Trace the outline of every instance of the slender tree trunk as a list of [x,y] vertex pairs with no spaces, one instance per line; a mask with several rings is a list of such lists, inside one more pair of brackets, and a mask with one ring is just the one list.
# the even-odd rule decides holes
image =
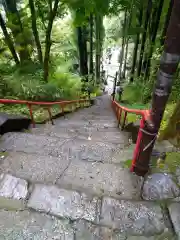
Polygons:
[[171,90],[173,82],[173,78],[177,70],[180,59],[180,16],[179,12],[180,6],[180,0],[174,0],[174,3],[169,25],[167,31],[164,51],[161,60],[160,67],[155,87],[153,94],[151,111],[150,112],[150,118],[145,123],[144,129],[142,132],[142,138],[139,147],[138,151],[139,153],[137,157],[133,163],[132,170],[137,174],[142,176],[146,174],[149,168],[149,163],[152,151],[160,126],[161,122],[164,112]]
[[80,73],[83,77],[84,73],[84,62],[83,64],[84,60],[84,55],[83,50],[84,52],[83,45],[83,41],[82,37],[83,39],[82,27],[77,27],[77,39],[78,43],[79,57]]
[[146,81],[149,77],[150,72],[151,60],[153,52],[154,47],[157,34],[158,29],[161,16],[164,2],[164,0],[160,0],[159,3],[158,9],[156,13],[156,18],[155,25],[153,25],[153,32],[151,40],[150,49],[148,56],[148,58],[145,71],[145,76],[144,80]]
[[38,32],[37,28],[36,19],[36,13],[35,9],[34,2],[33,0],[29,0],[29,5],[31,12],[32,29],[34,35],[36,46],[37,49],[39,62],[42,64],[43,63],[43,59],[41,45]]
[[21,62],[23,62],[30,59],[30,55],[28,49],[28,44],[25,39],[24,36],[24,32],[23,27],[19,13],[17,9],[16,1],[14,0],[4,0],[3,5],[5,10],[7,14],[11,13],[10,16],[11,17],[10,22],[12,22],[12,26],[10,26],[15,42],[16,46],[19,46],[19,54]]
[[164,44],[166,34],[170,19],[173,6],[174,2],[174,0],[170,0],[168,11],[167,13],[165,22],[161,37],[161,41],[160,39],[161,43],[161,46],[165,45]]
[[122,79],[125,79],[126,75],[126,68],[127,62],[128,50],[128,46],[129,38],[127,38],[126,46],[125,51],[124,65],[123,74],[122,75]]
[[17,63],[15,64],[19,64],[19,59],[14,47],[12,40],[8,32],[3,18],[0,12],[0,25],[3,32],[5,38],[5,42],[7,45],[12,55],[14,60]]
[[121,81],[122,73],[122,67],[124,55],[125,40],[126,25],[127,21],[127,10],[125,10],[125,13],[123,27],[123,31],[122,44],[120,56],[120,59],[119,64],[120,62],[119,69],[119,82]]
[[100,63],[101,53],[100,38],[100,26],[101,28],[100,23],[101,25],[100,18],[101,16],[97,14],[95,18],[96,26],[96,83],[100,83]]
[[86,26],[83,26],[83,46],[84,52],[83,50],[84,56],[84,63],[83,61],[84,65],[84,74],[86,78],[86,81],[88,81],[88,60],[87,45],[87,31]]
[[94,72],[93,69],[93,15],[91,12],[89,21],[90,23],[90,51],[89,66],[89,72],[92,76]]
[[[130,82],[133,82],[134,81],[134,77],[135,69],[137,61],[137,56],[138,50],[140,39],[140,34],[139,32],[136,36],[136,40],[133,53],[133,59],[131,71],[131,75]],[[140,8],[140,10],[138,14],[137,13],[138,23],[138,27],[139,29],[142,25],[143,15],[143,4]],[[142,2],[141,2],[142,4],[144,3]]]
[[46,32],[45,44],[45,48],[44,63],[44,80],[46,81],[48,80],[49,72],[49,63],[50,57],[51,41],[51,33],[54,19],[57,13],[58,8],[59,0],[55,0],[53,10],[49,12],[49,20]]
[[141,75],[141,71],[142,67],[143,57],[145,48],[146,38],[148,25],[151,13],[152,7],[152,0],[148,0],[147,8],[146,13],[144,25],[144,31],[142,37],[141,45],[140,54],[139,60],[137,73],[138,77]]

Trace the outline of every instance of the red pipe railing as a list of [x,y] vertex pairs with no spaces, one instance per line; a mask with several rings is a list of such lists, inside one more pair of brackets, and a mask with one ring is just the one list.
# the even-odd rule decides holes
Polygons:
[[84,104],[89,103],[90,99],[81,99],[69,101],[63,101],[47,102],[29,101],[23,100],[5,99],[0,99],[0,104],[20,104],[27,105],[32,123],[33,127],[35,127],[35,121],[33,115],[33,111],[32,106],[35,105],[46,107],[49,115],[49,120],[50,120],[52,124],[54,124],[53,121],[52,117],[51,108],[54,105],[59,105],[60,108],[62,113],[64,114],[64,108],[69,105],[78,104],[79,106],[82,102]]
[[144,128],[145,122],[150,120],[150,110],[130,109],[124,106],[122,106],[117,102],[112,100],[112,106],[115,113],[117,117],[118,121],[118,128],[119,126],[121,121],[122,115],[123,110],[124,112],[124,117],[121,128],[123,130],[125,126],[126,122],[127,116],[128,113],[132,113],[141,116],[140,126],[137,139],[136,144],[134,151],[131,168],[130,167],[131,172],[134,172],[134,168],[137,167],[136,163],[139,156],[140,145],[142,138],[142,129]]

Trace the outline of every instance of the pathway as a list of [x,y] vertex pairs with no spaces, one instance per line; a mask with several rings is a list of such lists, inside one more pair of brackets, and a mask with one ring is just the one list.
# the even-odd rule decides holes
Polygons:
[[133,146],[129,146],[128,135],[118,130],[114,114],[111,109],[109,97],[107,95],[97,99],[97,103],[91,107],[71,114],[65,119],[61,118],[56,120],[54,126],[49,125],[41,127],[25,133],[8,133],[1,138],[0,151],[6,151],[0,161],[0,240],[31,240],[102,240],[147,240],[173,239],[171,229],[166,212],[158,202],[142,201],[141,196],[142,179],[130,173],[128,169],[124,167],[124,161],[131,158]]

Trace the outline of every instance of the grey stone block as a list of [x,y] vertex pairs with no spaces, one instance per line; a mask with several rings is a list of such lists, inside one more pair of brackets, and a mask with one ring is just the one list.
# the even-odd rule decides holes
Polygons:
[[11,151],[18,151],[28,153],[35,153],[43,155],[51,155],[56,157],[61,156],[61,147],[63,143],[68,140],[61,141],[57,138],[50,137],[46,136],[42,136],[28,133],[9,133],[4,135],[1,139],[0,146],[0,151],[4,150]]
[[145,181],[143,187],[142,195],[143,199],[148,200],[158,200],[174,198],[178,197],[180,194],[180,190],[179,188],[173,179],[173,176],[169,174],[165,173],[155,173],[148,176]]
[[180,238],[180,203],[171,203],[168,208],[169,209],[169,213],[174,227],[174,229],[178,237],[179,240]]
[[77,222],[76,221],[74,225],[75,233],[75,239],[80,240],[125,240],[127,239],[125,235],[108,228],[95,225],[92,224],[88,222],[81,220]]
[[86,161],[99,162],[111,162],[111,160],[113,153],[121,146],[117,145],[108,143],[98,142],[88,141],[80,140],[74,139],[76,140],[69,141],[63,144],[62,149],[63,155],[64,153],[65,155],[70,148],[70,157],[72,157],[74,159]]
[[81,194],[77,192],[73,191],[69,191],[62,189],[60,189],[55,186],[47,186],[39,184],[36,184],[33,191],[31,196],[28,202],[28,207],[33,208],[37,210],[45,212],[61,217],[73,219],[85,219],[91,221],[96,221],[98,209],[99,207],[99,202],[97,198],[89,196],[83,193]]
[[121,201],[111,198],[104,198],[102,204],[101,214],[100,219],[100,223],[115,229],[119,229],[121,232],[125,232],[129,235],[134,235],[151,236],[157,234],[161,234],[165,228],[165,224],[162,212],[160,206],[153,203],[147,202],[133,202],[121,200]]
[[106,195],[115,196],[116,198],[133,199],[140,199],[140,191],[142,184],[141,178],[130,173],[128,169],[125,169],[117,165],[112,164],[100,163],[95,163],[80,161],[73,161],[62,177],[58,180],[58,184],[64,185],[68,188],[78,189],[82,191],[88,191],[93,194],[102,195]]
[[115,152],[112,158],[112,162],[115,163],[122,163],[128,160],[132,160],[133,159],[133,155],[135,147],[135,144],[133,144],[129,146],[124,148],[125,149],[120,149]]
[[28,193],[28,185],[27,181],[23,180],[24,179],[17,178],[8,174],[1,174],[0,177],[0,206],[1,208],[12,209],[24,209],[25,205],[25,201]]
[[12,152],[5,158],[1,161],[1,163],[0,167],[1,171],[7,173],[7,172],[15,176],[17,176],[21,178],[29,180],[30,182],[53,183],[54,183],[57,178],[62,174],[68,165],[70,161],[65,157],[67,156],[55,157],[57,158],[50,156],[43,156],[36,154],[29,154],[16,152]]
[[68,222],[68,221],[59,220],[50,216],[43,214],[33,212],[25,211],[15,212],[17,211],[8,211],[0,210],[0,239],[3,240],[53,240],[57,239],[66,240],[74,240],[74,235],[73,230]]

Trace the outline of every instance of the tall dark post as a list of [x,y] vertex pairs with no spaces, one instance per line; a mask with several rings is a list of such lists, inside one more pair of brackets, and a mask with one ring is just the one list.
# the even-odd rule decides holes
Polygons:
[[164,51],[161,58],[160,68],[158,74],[156,83],[155,88],[153,93],[152,104],[149,121],[145,121],[144,125],[143,130],[140,130],[142,135],[138,150],[138,154],[134,160],[133,165],[131,169],[133,171],[138,175],[144,176],[148,172],[150,159],[154,145],[160,126],[161,122],[164,112],[171,90],[173,82],[173,77],[176,72],[180,59],[180,16],[179,12],[180,6],[180,0],[174,0],[174,4],[169,24],[166,36],[165,46]]
[[113,94],[112,92],[113,102],[115,99],[116,88],[117,82],[118,72],[117,71],[114,79]]

